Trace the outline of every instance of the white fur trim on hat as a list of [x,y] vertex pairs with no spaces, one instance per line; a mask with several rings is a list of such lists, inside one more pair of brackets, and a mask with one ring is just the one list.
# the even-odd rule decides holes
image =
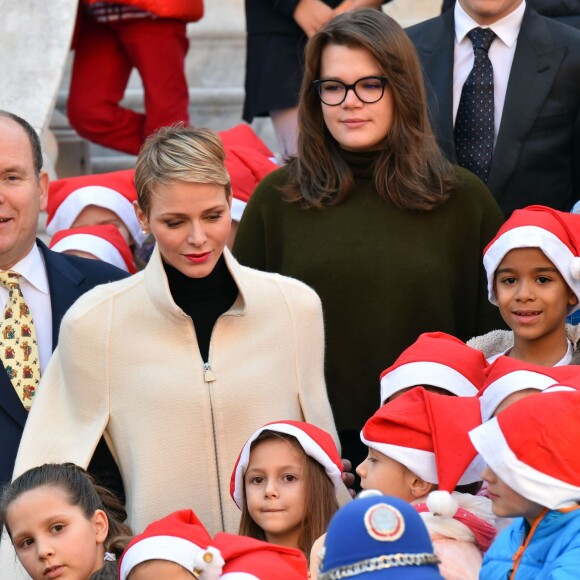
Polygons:
[[417,449],[372,441],[366,440],[361,430],[361,441],[367,446],[400,463],[427,482],[432,483],[438,483],[437,470],[435,456],[433,452]]
[[527,499],[544,507],[554,510],[575,506],[580,499],[580,488],[572,485],[543,473],[519,460],[511,449],[501,429],[497,417],[468,432],[473,444],[489,466],[505,484]]
[[570,288],[579,299],[579,303],[568,308],[569,314],[580,307],[580,282],[574,279],[571,270],[573,262],[576,257],[557,235],[539,226],[521,226],[509,230],[502,234],[488,249],[484,256],[483,261],[487,276],[488,288],[488,297],[490,302],[497,305],[497,300],[493,289],[495,273],[499,265],[507,253],[513,249],[526,248],[538,248],[545,254],[558,270]]
[[263,431],[269,430],[287,434],[295,437],[307,455],[311,457],[323,466],[328,476],[331,480],[337,493],[342,485],[342,481],[341,472],[320,445],[303,430],[293,425],[284,423],[272,423],[264,426],[256,431],[246,443],[241,451],[235,474],[235,487],[233,495],[234,500],[237,506],[242,509],[244,500],[243,491],[244,487],[243,478],[249,462],[251,445]]
[[70,228],[80,213],[88,206],[94,205],[108,209],[117,214],[126,226],[138,246],[142,245],[147,236],[142,232],[136,217],[132,203],[118,191],[104,186],[85,186],[71,192],[63,201],[55,212],[53,217],[46,227],[47,234],[52,236],[58,231]]
[[458,396],[475,396],[479,390],[462,374],[450,366],[436,362],[418,361],[405,364],[388,373],[382,378],[380,386],[381,392],[381,404],[398,391],[407,387],[429,385],[444,389]]
[[477,454],[468,467],[462,476],[457,485],[465,485],[477,482],[482,481],[481,475],[485,468],[486,464],[484,460],[480,454]]
[[98,236],[89,234],[73,234],[62,239],[50,248],[54,251],[62,253],[68,250],[77,250],[89,253],[104,261],[128,272],[128,267],[120,253],[115,246],[106,240]]
[[555,384],[557,385],[550,386],[542,391],[542,393],[548,393],[546,394],[557,392],[573,392],[579,390],[575,388],[561,384]]
[[220,580],[259,580],[261,579],[249,573],[241,572],[234,572],[230,573],[223,574],[220,578]]
[[232,202],[230,210],[231,214],[231,219],[238,222],[240,221],[245,209],[247,203],[240,200],[232,196]]
[[504,375],[488,385],[482,393],[480,397],[480,401],[482,417],[483,422],[488,421],[493,415],[497,408],[505,398],[514,393],[522,390],[532,388],[541,391],[548,387],[559,383],[555,379],[537,372],[525,370],[517,370]]
[[[412,472],[417,475],[426,482],[438,484],[438,480],[436,459],[434,453],[428,451],[384,443],[376,442],[365,439],[362,430],[360,436],[362,442],[369,447],[400,463]],[[464,485],[478,481],[481,481],[481,474],[486,465],[480,455],[476,455],[456,485]]]
[[223,563],[219,550],[211,547],[205,550],[188,540],[175,536],[165,536],[160,535],[147,537],[130,546],[124,555],[121,563],[120,580],[126,580],[133,569],[138,565],[149,560],[162,560],[174,562],[191,572],[200,567],[200,559],[206,552],[211,551],[214,557],[219,556],[221,562],[221,566],[214,566],[212,572],[216,571],[217,575],[201,573],[200,578],[218,578]]

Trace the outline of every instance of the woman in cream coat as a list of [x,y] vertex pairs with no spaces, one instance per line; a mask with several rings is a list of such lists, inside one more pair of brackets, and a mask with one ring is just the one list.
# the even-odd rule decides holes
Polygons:
[[70,461],[86,467],[103,433],[118,464],[125,487],[130,526],[138,533],[150,522],[178,509],[192,508],[211,532],[237,532],[239,513],[229,496],[230,474],[243,443],[256,428],[271,420],[290,419],[310,421],[337,437],[323,377],[324,338],[321,306],[317,294],[301,282],[278,275],[265,273],[239,265],[225,247],[230,221],[231,190],[220,141],[212,131],[182,127],[163,128],[146,142],[137,162],[135,178],[139,197],[137,215],[145,232],[154,234],[157,245],[147,269],[121,282],[102,286],[85,295],[70,309],[62,323],[59,345],[44,376],[26,427],[16,463],[15,476],[34,466],[50,461]]

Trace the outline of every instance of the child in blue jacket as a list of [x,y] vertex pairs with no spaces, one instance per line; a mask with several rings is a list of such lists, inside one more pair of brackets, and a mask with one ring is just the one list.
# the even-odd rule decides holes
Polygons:
[[515,517],[514,522],[499,535],[486,554],[481,569],[480,580],[571,580],[580,577],[580,456],[577,450],[577,442],[580,435],[580,391],[550,391],[532,395],[516,402],[493,419],[469,432],[472,442],[488,465],[482,476],[487,481],[495,515],[501,517]]

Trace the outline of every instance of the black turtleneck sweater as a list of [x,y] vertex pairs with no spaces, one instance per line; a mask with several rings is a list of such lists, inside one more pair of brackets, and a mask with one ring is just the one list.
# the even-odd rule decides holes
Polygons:
[[218,318],[232,306],[238,296],[238,289],[234,280],[229,271],[222,255],[211,273],[203,278],[190,278],[167,263],[163,263],[172,297],[175,302],[192,320],[196,334],[200,352],[204,362],[208,362],[210,339],[213,328]]

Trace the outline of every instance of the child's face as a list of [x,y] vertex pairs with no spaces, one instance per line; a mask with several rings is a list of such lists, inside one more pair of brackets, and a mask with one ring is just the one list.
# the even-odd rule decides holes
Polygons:
[[116,213],[110,209],[94,205],[89,205],[83,209],[73,222],[70,228],[110,224],[115,226],[128,244],[132,244],[132,238],[126,225]]
[[564,337],[564,324],[568,307],[577,304],[578,300],[557,269],[539,248],[518,248],[508,252],[495,271],[494,289],[501,315],[510,328],[514,331],[515,338],[527,341],[536,340],[548,337]]
[[53,486],[43,486],[23,493],[9,507],[6,520],[18,558],[33,580],[45,580],[49,578],[59,578],[73,580],[86,580],[94,572],[103,566],[104,550],[103,546],[108,530],[108,523],[105,513],[98,509],[90,520],[78,506],[71,505],[65,491]]
[[498,477],[488,465],[482,474],[482,479],[488,483],[488,495],[492,502],[492,508],[495,515],[501,517],[525,517],[531,525],[535,518],[539,515],[543,508],[542,506],[527,499],[512,489]]
[[157,580],[161,579],[170,580],[191,580],[195,578],[193,574],[177,563],[163,560],[150,560],[137,565],[128,576],[128,580]]
[[361,478],[361,487],[364,489],[375,489],[386,495],[394,496],[409,502],[417,498],[412,494],[411,487],[411,483],[414,476],[405,466],[391,458],[369,447],[367,458],[355,469],[357,473]]
[[249,464],[244,478],[246,499],[249,513],[254,522],[264,530],[267,541],[276,544],[297,548],[299,535],[304,517],[304,509],[306,498],[306,484],[305,477],[306,463],[304,453],[289,442],[281,439],[269,439],[255,445],[251,451]]

